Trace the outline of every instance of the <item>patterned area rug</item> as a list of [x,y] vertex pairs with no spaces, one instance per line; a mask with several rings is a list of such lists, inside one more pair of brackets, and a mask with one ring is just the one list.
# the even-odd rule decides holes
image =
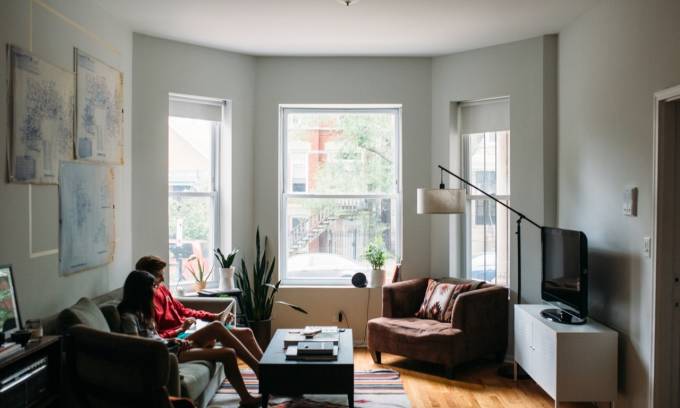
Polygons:
[[[400,379],[399,373],[393,370],[381,370],[355,371],[354,378],[355,389],[354,404],[355,408],[376,408],[380,407],[395,408],[407,408],[411,406]],[[269,406],[277,408],[325,408],[348,407],[347,397],[342,395],[304,395],[303,398],[275,397],[270,398]],[[239,396],[226,379],[212,402],[208,404],[210,408],[230,408],[239,406]],[[251,370],[242,370],[241,372],[248,389],[252,394],[258,393],[258,381],[254,374]]]

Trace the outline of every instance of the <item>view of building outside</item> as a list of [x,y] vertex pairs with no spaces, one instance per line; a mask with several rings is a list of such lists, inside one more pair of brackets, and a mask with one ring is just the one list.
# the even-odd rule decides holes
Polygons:
[[[508,286],[509,259],[509,214],[505,208],[489,199],[477,190],[470,188],[468,198],[470,202],[469,227],[469,240],[470,277]],[[510,131],[497,131],[464,135],[467,141],[469,181],[507,204],[510,199],[509,152]]]
[[[220,130],[220,122],[205,120],[169,116],[169,123],[169,276],[172,285],[194,282],[186,266],[192,256],[206,260],[208,265],[212,265],[212,255],[215,244],[217,196],[216,173],[217,165],[214,151]],[[213,273],[212,280],[216,281],[218,273]]]
[[370,242],[378,241],[384,245],[391,263],[399,256],[399,236],[400,198],[398,188],[398,165],[399,111],[395,109],[369,110],[285,109],[284,150],[284,198],[282,216],[285,221],[285,236],[281,243],[285,249],[285,279],[290,280],[345,280],[358,271],[369,271],[371,266],[363,259],[363,253]]

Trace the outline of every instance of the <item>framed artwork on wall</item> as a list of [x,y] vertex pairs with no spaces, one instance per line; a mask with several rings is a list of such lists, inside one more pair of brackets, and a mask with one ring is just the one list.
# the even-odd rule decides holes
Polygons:
[[11,130],[9,162],[9,182],[41,184],[57,184],[60,160],[73,160],[73,119],[75,86],[73,73],[46,62],[19,47],[9,45],[8,50],[10,69]]
[[76,76],[76,130],[75,153],[77,159],[120,165],[124,163],[123,150],[123,73],[75,47],[74,53]]
[[60,221],[60,249],[59,254],[60,274],[65,275],[92,268],[112,262],[115,248],[115,229],[114,172],[112,167],[98,164],[72,161],[73,162],[61,162],[59,195]]

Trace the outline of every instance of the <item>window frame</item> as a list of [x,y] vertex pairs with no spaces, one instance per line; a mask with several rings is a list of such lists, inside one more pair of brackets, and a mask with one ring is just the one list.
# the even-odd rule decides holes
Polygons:
[[[403,248],[403,229],[402,156],[402,104],[396,104],[289,104],[279,104],[278,161],[278,254],[279,264],[278,273],[282,286],[311,286],[334,287],[351,286],[351,279],[346,278],[330,279],[311,278],[303,279],[292,279],[287,277],[287,265],[288,249],[286,225],[288,216],[287,207],[289,198],[296,198],[355,199],[375,199],[388,198],[396,201],[396,219],[395,232],[397,236],[395,240],[396,249],[394,254],[395,260],[400,260]],[[394,158],[395,168],[394,193],[388,194],[379,193],[357,194],[323,194],[304,192],[292,192],[287,189],[291,187],[288,182],[287,121],[288,113],[320,113],[359,113],[363,112],[378,113],[390,113],[396,115]]]
[[[500,214],[498,210],[498,204],[477,190],[465,184],[466,196],[466,206],[464,226],[463,231],[464,243],[464,264],[465,278],[472,279],[472,227],[475,221],[473,218],[472,211],[473,200],[483,200],[496,206],[496,236],[498,236],[498,230],[497,226],[500,218]],[[495,249],[496,259],[496,275],[492,283],[508,287],[510,286],[512,258],[511,250],[510,211],[506,211],[507,221],[507,236],[508,248],[506,249],[507,257],[507,281],[502,283],[498,283],[498,248]],[[471,180],[472,174],[470,166],[470,135],[482,133],[477,131],[477,133],[461,134],[462,150],[463,177],[477,185],[476,180]],[[508,168],[508,190],[510,194],[499,195],[494,193],[490,195],[510,206],[512,193],[511,186],[511,172]],[[504,129],[502,130],[487,131],[483,133],[491,133],[508,132],[508,166],[510,166],[511,150],[511,133],[510,129]],[[482,224],[485,232],[488,224]],[[460,116],[460,108],[459,106],[459,118]],[[496,173],[496,183],[498,177]]]
[[[224,184],[229,180],[223,180],[221,173],[227,169],[221,158],[230,152],[222,150],[229,149],[229,142],[225,143],[223,139],[230,136],[226,122],[229,118],[229,111],[230,105],[228,100],[176,94],[170,93],[169,102],[174,99],[184,102],[221,106],[221,120],[212,128],[211,141],[211,162],[210,191],[172,191],[168,180],[168,199],[173,197],[204,198],[210,199],[212,230],[213,249],[221,247],[226,238],[223,232],[223,220],[230,217],[223,217],[223,197],[230,186]],[[174,281],[170,275],[170,268],[168,263],[168,286],[174,288],[191,289],[195,283],[190,280]],[[214,265],[213,275],[207,283],[206,288],[216,288],[219,284],[219,268]],[[206,258],[208,265],[213,265],[211,252]],[[168,114],[168,120],[172,117],[178,117]],[[168,177],[170,169],[168,165]]]

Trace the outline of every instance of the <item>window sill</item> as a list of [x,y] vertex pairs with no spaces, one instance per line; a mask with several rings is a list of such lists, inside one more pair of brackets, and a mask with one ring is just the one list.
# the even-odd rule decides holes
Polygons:
[[306,285],[300,284],[282,284],[280,285],[280,289],[381,289],[382,287],[369,288],[369,287],[358,288],[352,285],[333,285],[311,284]]

